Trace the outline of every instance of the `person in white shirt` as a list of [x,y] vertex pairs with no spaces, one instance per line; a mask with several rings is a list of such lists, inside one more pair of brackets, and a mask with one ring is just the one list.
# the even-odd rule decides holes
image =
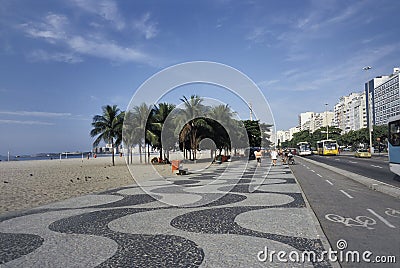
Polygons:
[[273,166],[276,166],[277,158],[278,154],[276,150],[274,148],[271,152],[271,157],[273,164]]
[[255,157],[257,161],[257,165],[260,166],[261,164],[261,158],[262,154],[260,150],[255,150],[254,153]]

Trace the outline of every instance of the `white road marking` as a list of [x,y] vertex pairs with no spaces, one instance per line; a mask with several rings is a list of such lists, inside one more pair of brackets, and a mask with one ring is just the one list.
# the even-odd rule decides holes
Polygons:
[[316,172],[314,170],[309,170],[314,173]]
[[359,162],[353,161],[349,161],[350,163],[357,164]]
[[397,228],[389,222],[384,218],[378,214],[373,210],[371,209],[367,209],[367,211],[368,211],[372,214],[374,215],[385,224],[389,227],[392,228]]
[[321,175],[317,173],[316,175],[322,178],[322,176]]
[[341,160],[337,158],[334,160],[339,161]]
[[364,227],[370,230],[374,229],[375,228],[368,226],[371,225],[375,225],[376,223],[375,219],[365,216],[358,216],[353,219],[354,218],[339,216],[341,215],[331,214],[326,214],[325,217],[327,220],[338,223],[341,223],[348,227],[354,227],[352,226],[359,227]]
[[331,185],[333,185],[333,183],[328,180],[325,181]]
[[348,189],[348,190],[354,192],[358,192],[356,190],[352,189]]
[[349,198],[352,199],[353,197],[349,194],[343,190],[340,190],[340,192],[341,192]]
[[371,164],[372,167],[381,168],[382,170],[383,167],[375,165],[373,165]]

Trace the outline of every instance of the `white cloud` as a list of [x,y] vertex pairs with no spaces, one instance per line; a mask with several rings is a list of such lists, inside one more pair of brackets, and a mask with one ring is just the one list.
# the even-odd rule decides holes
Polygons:
[[[391,44],[371,49],[367,49],[356,52],[346,60],[339,64],[331,64],[319,69],[315,68],[311,69],[292,69],[282,73],[282,80],[284,82],[272,86],[275,90],[290,91],[327,91],[335,89],[339,86],[342,90],[362,90],[365,81],[374,76],[374,73],[370,73],[368,77],[362,69],[365,66],[373,66],[378,65],[381,60],[395,51],[400,44]],[[373,69],[377,75],[381,75],[380,70]],[[288,86],[293,84],[296,86]]]
[[29,125],[54,125],[54,123],[45,122],[41,121],[37,121],[23,120],[8,120],[0,119],[0,124],[12,124]]
[[150,21],[150,13],[147,13],[143,15],[141,19],[134,22],[134,28],[138,30],[144,35],[146,39],[151,39],[157,36],[158,32],[157,25],[157,23]]
[[[154,63],[152,59],[146,54],[134,48],[120,45],[104,36],[92,34],[84,37],[71,31],[67,26],[69,23],[68,18],[62,15],[54,14],[49,14],[40,22],[31,22],[20,25],[24,32],[30,37],[38,39],[42,39],[54,45],[62,46],[63,52],[55,52],[51,53],[43,50],[35,50],[28,54],[29,59],[35,61],[55,61],[69,63],[78,63],[83,61],[82,55],[87,55],[119,62],[142,62],[150,65]],[[155,37],[156,30],[147,25],[146,38]],[[145,18],[144,22],[147,22],[148,18]]]
[[114,1],[104,0],[74,0],[73,2],[79,7],[84,10],[88,12],[96,14],[100,16],[107,21],[111,22],[118,30],[123,30],[125,27],[125,23],[123,18],[119,11],[117,6]]
[[68,24],[68,19],[64,15],[60,15],[51,13],[46,16],[42,22],[38,23],[29,22],[19,25],[25,32],[29,36],[35,38],[42,38],[51,43],[55,43],[57,40],[61,40],[66,38],[66,27]]
[[267,33],[267,31],[263,28],[265,27],[255,27],[247,34],[246,39],[251,41],[255,43],[261,43],[265,41],[265,37]]
[[347,6],[345,9],[340,9],[340,11],[338,15],[331,18],[326,21],[326,23],[332,24],[339,23],[345,21],[349,19],[353,19],[355,17],[359,10],[363,8],[362,3],[358,2],[354,2],[354,5]]
[[21,116],[26,116],[45,117],[61,117],[70,116],[73,114],[69,113],[60,113],[48,112],[30,111],[0,111],[0,115],[4,115]]
[[43,50],[35,50],[30,53],[29,52],[28,58],[32,61],[52,61],[70,63],[78,63],[83,61],[84,60],[80,57],[71,52],[67,52],[67,53],[60,52],[50,53]]
[[68,46],[74,51],[81,54],[84,54],[107,59],[120,62],[127,62],[134,61],[145,62],[150,58],[145,54],[132,48],[120,46],[118,44],[105,40],[89,40],[84,38],[80,36],[74,36],[67,41]]
[[272,85],[280,82],[280,80],[276,79],[274,80],[265,80],[257,83],[258,86],[261,87],[268,87]]
[[311,57],[306,53],[291,51],[289,51],[284,59],[286,61],[290,62],[303,61],[308,59]]

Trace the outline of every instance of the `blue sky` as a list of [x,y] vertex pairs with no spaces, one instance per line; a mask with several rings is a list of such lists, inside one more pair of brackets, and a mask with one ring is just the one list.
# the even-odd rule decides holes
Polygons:
[[[277,129],[287,129],[296,125],[298,113],[308,111],[323,111],[327,102],[331,110],[339,97],[362,89],[364,81],[372,77],[389,73],[400,64],[400,39],[398,24],[399,1],[338,1],[328,0],[318,1],[146,1],[105,1],[101,0],[43,1],[0,0],[0,154],[5,155],[9,151],[14,154],[84,150],[90,150],[93,139],[89,137],[92,116],[101,112],[101,105],[116,104],[124,111],[136,89],[151,76],[169,66],[188,61],[213,61],[229,65],[243,72],[257,83],[271,106]],[[374,68],[367,73],[361,69],[368,65]],[[249,114],[243,113],[241,117],[246,120]],[[228,103],[222,93],[219,98]]]

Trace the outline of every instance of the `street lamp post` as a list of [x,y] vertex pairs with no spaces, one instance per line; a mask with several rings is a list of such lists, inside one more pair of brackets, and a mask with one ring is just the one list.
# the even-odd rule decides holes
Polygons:
[[[372,95],[370,92],[370,84],[368,80],[367,82],[367,94],[366,98],[368,98],[368,115],[369,121],[368,119],[369,133],[369,143],[370,153],[372,154],[374,151],[372,143],[372,130],[373,132],[372,119],[373,114],[372,111]],[[369,72],[367,71],[373,68],[369,66],[368,66],[367,66],[362,69],[367,72]]]

